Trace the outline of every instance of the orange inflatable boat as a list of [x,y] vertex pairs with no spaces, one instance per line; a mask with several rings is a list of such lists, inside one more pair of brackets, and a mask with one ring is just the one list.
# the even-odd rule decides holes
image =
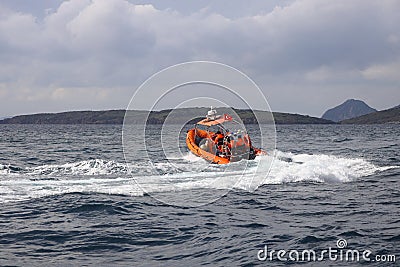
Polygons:
[[244,130],[240,130],[233,132],[231,132],[225,128],[224,123],[233,121],[233,118],[227,114],[222,115],[217,115],[216,110],[211,109],[208,113],[206,118],[196,123],[194,128],[188,130],[186,140],[187,147],[193,154],[213,163],[220,164],[225,164],[242,160],[253,160],[258,155],[262,155],[266,154],[263,150],[253,147],[249,136]]

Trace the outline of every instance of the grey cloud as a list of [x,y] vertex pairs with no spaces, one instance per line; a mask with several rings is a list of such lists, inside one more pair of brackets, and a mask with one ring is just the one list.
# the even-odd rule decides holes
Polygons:
[[[295,111],[318,115],[334,100],[340,102],[346,97],[361,97],[353,94],[365,94],[366,98],[375,99],[377,109],[400,102],[399,92],[390,98],[382,95],[376,101],[377,91],[360,89],[375,87],[391,92],[400,82],[393,78],[400,61],[400,16],[400,6],[398,1],[323,1],[311,0],[285,1],[274,8],[257,0],[254,8],[245,9],[239,2],[230,14],[222,12],[221,6],[208,0],[203,6],[183,4],[174,9],[171,2],[154,1],[154,5],[135,4],[122,0],[72,0],[63,2],[58,6],[41,16],[30,1],[31,8],[22,12],[12,11],[16,6],[0,9],[0,57],[2,64],[0,71],[0,100],[9,99],[12,104],[4,105],[0,110],[2,114],[29,112],[42,109],[56,109],[61,104],[66,109],[106,108],[110,105],[95,97],[97,93],[112,96],[112,104],[117,108],[125,108],[133,89],[153,73],[173,64],[193,60],[209,60],[223,62],[246,72],[263,88],[273,108],[285,111]],[[79,92],[99,102],[75,101],[70,93],[59,92]],[[334,97],[327,100],[317,94],[330,89]],[[305,97],[299,102],[292,101],[291,96],[300,92]],[[43,0],[42,8],[49,3]],[[54,98],[54,92],[58,92],[58,97]]]

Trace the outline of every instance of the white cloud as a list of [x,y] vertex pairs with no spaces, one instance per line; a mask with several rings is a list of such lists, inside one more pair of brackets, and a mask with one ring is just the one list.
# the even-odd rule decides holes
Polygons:
[[68,91],[64,88],[56,88],[58,89],[54,89],[51,93],[51,98],[56,99],[54,100],[65,99],[66,95]]
[[331,79],[337,79],[337,73],[336,73],[330,68],[326,66],[322,66],[305,73],[305,76],[306,80],[314,82],[314,81],[317,82],[325,81]]
[[400,44],[400,36],[395,34],[391,34],[387,37],[389,38],[387,39],[389,43],[394,45],[395,46],[399,44]]
[[336,83],[353,81],[361,78],[362,76],[360,70],[348,68],[344,67],[330,66],[323,65],[323,66],[318,67],[307,72],[306,71],[304,76],[306,81],[311,82],[319,83],[323,82]]
[[400,61],[395,61],[397,62],[392,62],[384,64],[379,64],[373,65],[369,67],[362,71],[362,75],[367,79],[372,80],[395,81],[396,81],[400,82]]
[[0,99],[5,99],[6,95],[7,97],[8,91],[5,89],[0,88]]

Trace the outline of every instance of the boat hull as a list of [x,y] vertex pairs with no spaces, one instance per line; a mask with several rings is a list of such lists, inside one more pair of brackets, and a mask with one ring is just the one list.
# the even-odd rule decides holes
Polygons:
[[[215,153],[211,153],[199,147],[198,142],[196,142],[196,138],[203,139],[211,139],[211,137],[214,133],[199,129],[190,129],[187,133],[186,143],[188,148],[191,152],[197,156],[201,157],[210,162],[217,164],[227,164],[234,161],[238,161],[244,158],[235,159],[232,155],[232,159],[224,157],[217,156]],[[253,160],[256,156],[261,155],[265,155],[266,153],[260,149],[252,147],[250,149],[250,153],[247,153],[244,159],[248,159]]]
[[210,134],[203,130],[197,129],[198,130],[192,129],[187,132],[187,134],[186,143],[189,150],[194,154],[207,160],[208,161],[218,164],[226,164],[230,162],[231,161],[227,158],[219,157],[212,153],[206,151],[200,148],[196,143],[196,133],[197,131],[197,136],[199,136],[199,138],[208,138]]

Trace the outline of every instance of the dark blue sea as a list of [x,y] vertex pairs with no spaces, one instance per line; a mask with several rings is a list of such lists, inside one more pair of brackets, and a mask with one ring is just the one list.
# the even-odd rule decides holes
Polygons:
[[[154,158],[160,150],[157,125],[147,131],[154,140],[148,144],[148,152],[135,148],[135,141],[130,148],[137,157],[125,161],[122,139],[122,126],[108,125],[0,125],[0,266],[266,266],[361,266],[400,266],[400,125],[353,126],[349,125],[308,125],[276,126],[277,149],[265,147],[268,153],[252,162],[236,162],[228,169],[223,166],[211,165],[185,151],[176,155]],[[288,257],[289,251],[313,250],[320,256],[321,252],[330,248],[343,251],[347,249],[371,252],[367,258],[349,261],[343,258],[330,259],[326,256],[320,260],[294,260]],[[266,246],[269,252],[283,250],[287,252],[280,261],[276,255],[262,260]],[[255,190],[247,188],[246,183],[249,179],[262,181]],[[264,168],[257,165],[264,160],[272,165]],[[153,158],[150,163],[146,154]]]

